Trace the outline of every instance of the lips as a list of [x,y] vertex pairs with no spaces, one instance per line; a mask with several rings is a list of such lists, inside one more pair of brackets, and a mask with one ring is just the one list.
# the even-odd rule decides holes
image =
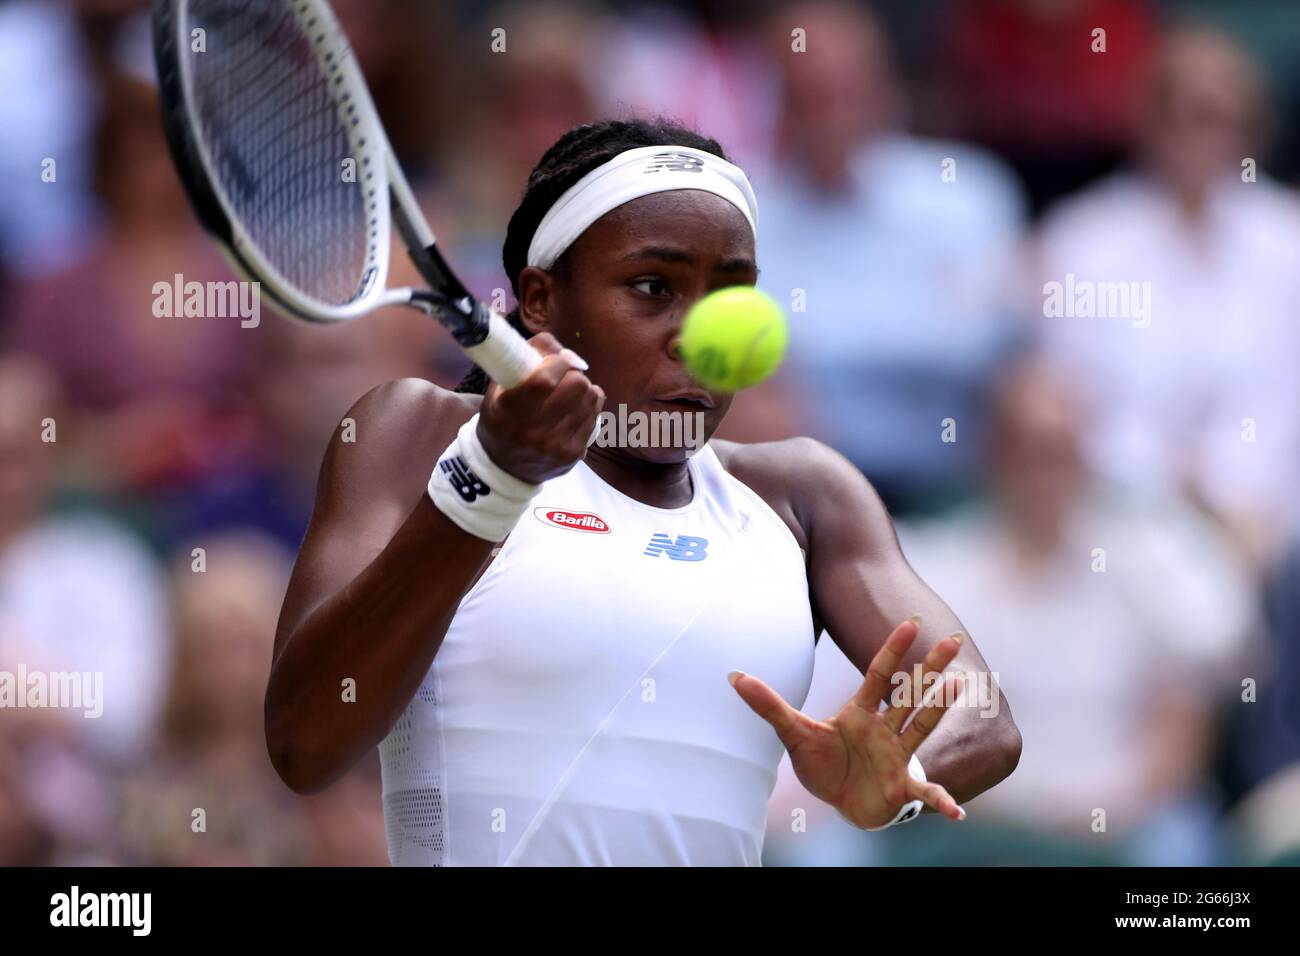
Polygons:
[[698,407],[708,411],[716,407],[712,397],[708,392],[698,389],[686,389],[660,397],[658,401],[666,403],[680,405],[684,407]]

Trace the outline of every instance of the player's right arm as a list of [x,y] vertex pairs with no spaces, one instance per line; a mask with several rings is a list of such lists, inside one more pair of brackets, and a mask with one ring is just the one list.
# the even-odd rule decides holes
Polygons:
[[[426,490],[432,469],[459,429],[475,412],[478,398],[449,392],[415,378],[374,388],[347,413],[355,424],[351,441],[344,441],[342,428],[332,438],[321,469],[314,512],[292,573],[278,625],[265,706],[267,748],[276,771],[288,786],[299,793],[315,792],[337,779],[383,739],[413,697],[434,658],[459,603],[490,560],[494,543],[464,532],[434,505]],[[567,471],[583,455],[604,395],[572,365],[552,337],[539,334],[531,343],[548,358],[521,384],[506,392],[493,385],[480,408],[480,438],[495,463],[522,480],[536,483]]]

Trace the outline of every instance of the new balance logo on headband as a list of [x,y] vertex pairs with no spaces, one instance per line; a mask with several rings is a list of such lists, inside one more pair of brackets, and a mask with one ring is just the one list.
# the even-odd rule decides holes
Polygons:
[[643,170],[645,174],[661,172],[702,172],[704,168],[704,162],[702,158],[679,153],[666,152],[653,155]]
[[757,233],[757,200],[743,171],[733,164],[709,152],[682,145],[666,144],[628,149],[589,172],[560,196],[542,218],[529,245],[526,264],[549,270],[567,248],[589,227],[609,211],[640,197],[671,190],[699,190],[713,193],[734,206],[744,215],[752,230]]
[[467,465],[464,459],[458,455],[440,461],[439,466],[454,490],[467,503],[473,503],[478,497],[490,495],[491,490]]
[[656,557],[666,553],[671,560],[680,561],[701,561],[707,557],[706,551],[708,544],[706,539],[685,535],[679,535],[674,542],[669,535],[662,533],[655,533],[643,553],[647,556]]

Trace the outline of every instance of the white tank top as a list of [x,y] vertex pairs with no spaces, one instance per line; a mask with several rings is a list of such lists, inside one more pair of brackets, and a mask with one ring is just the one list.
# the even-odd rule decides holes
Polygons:
[[693,501],[675,510],[648,506],[613,489],[584,463],[545,484],[482,577],[463,598],[426,679],[380,747],[389,856],[393,865],[759,865],[766,811],[783,748],[769,725],[749,709],[726,680],[733,669],[761,677],[795,707],[802,707],[812,679],[814,638],[803,553],[787,527],[756,493],[726,472],[708,445],[689,460]]

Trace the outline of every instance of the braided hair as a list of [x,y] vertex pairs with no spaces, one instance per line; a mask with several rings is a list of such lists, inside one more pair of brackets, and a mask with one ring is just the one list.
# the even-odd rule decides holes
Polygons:
[[[589,172],[627,150],[639,147],[680,145],[707,151],[723,159],[727,158],[718,142],[659,116],[652,119],[609,120],[576,126],[565,133],[547,150],[531,173],[521,202],[510,219],[502,254],[503,264],[517,301],[520,275],[526,265],[527,253],[536,230],[545,214],[563,194]],[[473,365],[454,391],[484,394],[489,379],[479,366]],[[517,305],[506,317],[510,324],[526,337],[532,334],[524,327]],[[563,272],[569,266],[567,249],[552,266],[551,272]]]

